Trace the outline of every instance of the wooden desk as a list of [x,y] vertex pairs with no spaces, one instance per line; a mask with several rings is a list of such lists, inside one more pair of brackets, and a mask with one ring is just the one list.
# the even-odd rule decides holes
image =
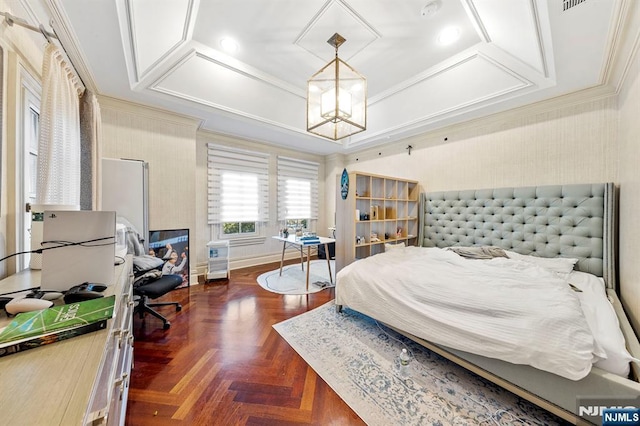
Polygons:
[[[7,356],[0,357],[0,423],[8,425],[55,425],[118,424],[124,420],[132,358],[133,338],[131,331],[133,302],[131,291],[132,275],[131,256],[127,256],[126,262],[116,267],[114,281],[105,291],[105,296],[116,295],[114,317],[109,321],[106,329]],[[0,293],[38,286],[40,282],[40,271],[26,270],[0,281]],[[0,315],[0,326],[5,326],[10,320],[3,311]]]
[[329,243],[335,243],[335,238],[319,237],[320,242],[309,244],[304,244],[304,242],[296,239],[294,235],[289,235],[287,238],[278,236],[273,236],[273,238],[283,242],[283,246],[280,269],[280,276],[282,275],[282,271],[285,251],[289,247],[294,247],[300,251],[302,268],[304,271],[303,252],[304,247],[307,247],[306,289],[307,292],[309,289],[309,277],[310,255],[311,247],[316,247],[322,244],[325,246],[325,250],[329,272],[330,283],[333,284],[329,253]]

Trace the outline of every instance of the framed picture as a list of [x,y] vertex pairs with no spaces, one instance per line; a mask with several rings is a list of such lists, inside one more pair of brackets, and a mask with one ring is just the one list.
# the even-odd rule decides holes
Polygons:
[[169,230],[151,230],[149,233],[149,255],[155,256],[164,260],[162,269],[163,275],[170,274],[175,274],[183,276],[183,284],[175,288],[182,288],[190,285],[189,248],[189,229],[171,229]]

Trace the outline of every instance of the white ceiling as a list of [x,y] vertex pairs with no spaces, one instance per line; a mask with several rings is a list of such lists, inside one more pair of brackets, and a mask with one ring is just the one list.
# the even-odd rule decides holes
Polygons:
[[[631,0],[585,0],[565,11],[563,6],[576,0],[167,0],[40,0],[73,62],[86,84],[100,94],[170,110],[200,119],[202,129],[320,154],[353,151],[393,141],[440,127],[592,87],[611,85],[611,60],[630,31],[624,27]],[[367,130],[337,143],[306,133],[306,80],[334,57],[334,49],[326,42],[336,31],[348,40],[339,48],[339,56],[367,78],[368,90]],[[444,47],[435,41],[441,29],[454,25],[460,29],[460,40]],[[234,37],[240,46],[235,54],[224,53],[219,43],[222,37]],[[423,13],[433,2],[438,10],[433,14]],[[49,23],[49,17],[35,17]]]

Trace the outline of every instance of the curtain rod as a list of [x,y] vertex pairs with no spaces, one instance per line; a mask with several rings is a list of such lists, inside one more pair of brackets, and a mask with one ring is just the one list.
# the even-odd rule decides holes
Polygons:
[[37,27],[29,24],[28,22],[21,18],[14,16],[7,12],[0,12],[0,15],[4,16],[5,20],[10,27],[14,24],[30,29],[30,30],[40,32],[50,43],[52,38],[58,38],[54,33],[47,31],[43,25],[41,24]]
[[[13,26],[14,23],[18,25],[34,31],[40,32],[45,38],[47,42],[52,43],[52,39],[60,40],[52,26],[53,32],[47,31],[42,23],[37,27],[30,24],[25,20],[21,18],[14,16],[7,12],[0,12],[0,15],[4,16],[5,20],[9,26]],[[61,42],[59,44],[66,56],[71,66],[74,70],[76,76],[80,81],[80,82],[86,90],[86,85],[82,79],[76,68]]]

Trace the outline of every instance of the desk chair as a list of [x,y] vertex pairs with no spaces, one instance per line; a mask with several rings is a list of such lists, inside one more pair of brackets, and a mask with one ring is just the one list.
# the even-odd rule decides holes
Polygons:
[[170,291],[181,285],[183,281],[182,276],[178,275],[165,275],[155,280],[145,282],[138,285],[134,284],[133,293],[137,298],[137,304],[134,309],[134,316],[136,312],[143,321],[146,313],[148,313],[163,321],[163,329],[168,330],[171,324],[169,320],[152,308],[162,306],[175,306],[176,312],[181,311],[181,305],[177,302],[165,302],[149,303],[149,299],[155,299],[166,294]]

